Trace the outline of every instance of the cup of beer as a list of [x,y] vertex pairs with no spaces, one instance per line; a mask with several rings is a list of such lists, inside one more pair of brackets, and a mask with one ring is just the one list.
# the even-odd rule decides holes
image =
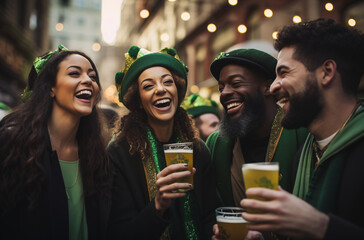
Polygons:
[[[165,144],[163,146],[165,155],[166,163],[167,166],[174,164],[183,163],[188,165],[188,171],[192,172],[193,164],[193,143],[191,142],[183,142],[185,143],[181,143]],[[193,187],[193,175],[189,176],[181,179],[181,182],[185,182],[190,183]]]
[[248,222],[242,217],[242,213],[246,210],[245,209],[238,207],[220,207],[215,210],[216,214],[216,218],[219,230],[219,234],[221,239],[226,240],[244,240],[246,235],[247,235],[248,231],[246,224]]
[[[279,180],[279,162],[258,162],[256,163],[251,163],[243,164],[242,171],[245,187],[246,190],[250,188],[257,187],[267,188],[271,189],[278,190]],[[251,209],[247,209],[248,213],[249,212],[259,213],[261,211],[255,211]],[[265,199],[257,198],[259,200],[263,200]]]

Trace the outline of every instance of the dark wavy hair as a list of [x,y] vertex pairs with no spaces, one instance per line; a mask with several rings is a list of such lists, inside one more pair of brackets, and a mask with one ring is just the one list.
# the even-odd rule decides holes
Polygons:
[[364,72],[364,66],[363,62],[364,56],[364,36],[358,31],[336,23],[331,19],[326,20],[322,19],[318,19],[313,21],[303,22],[296,24],[286,26],[279,32],[278,37],[274,45],[275,49],[279,51],[286,47],[295,47],[295,52],[293,57],[304,64],[308,70],[312,72],[326,60],[331,59],[335,61],[337,65],[337,70],[340,74],[342,78],[342,84],[345,91],[350,94],[356,94],[360,80]]
[[[143,160],[151,156],[150,145],[149,141],[148,141],[146,128],[148,124],[147,121],[147,115],[141,105],[138,82],[136,79],[129,88],[124,98],[124,100],[129,107],[130,112],[126,115],[122,117],[117,125],[116,130],[117,137],[116,140],[118,142],[125,139],[129,145],[129,153],[132,155],[139,154],[141,159]],[[186,93],[185,80],[173,72],[171,72],[177,88],[178,94],[178,107],[174,117],[174,130],[175,132],[182,142],[193,142],[195,149],[200,149],[198,130],[194,127],[192,118],[187,113],[180,105],[182,102]]]
[[[96,74],[96,81],[101,91],[101,87],[97,70],[95,65],[91,59],[84,53],[77,51],[62,51],[52,55],[46,63],[43,69],[38,75],[33,66],[29,74],[28,84],[32,93],[27,101],[20,105],[11,113],[4,117],[0,124],[0,200],[1,206],[10,206],[14,205],[20,201],[28,201],[30,208],[36,203],[42,187],[47,180],[47,176],[44,166],[43,155],[47,147],[48,131],[47,125],[51,115],[53,101],[50,95],[51,88],[56,85],[56,78],[59,68],[59,64],[70,55],[77,54],[86,58],[90,63]],[[76,136],[78,144],[78,150],[83,186],[83,196],[91,198],[97,196],[108,197],[109,187],[110,164],[107,156],[106,147],[102,132],[103,128],[99,118],[99,111],[95,104],[90,115],[81,117],[79,127]],[[100,101],[100,93],[96,102]]]

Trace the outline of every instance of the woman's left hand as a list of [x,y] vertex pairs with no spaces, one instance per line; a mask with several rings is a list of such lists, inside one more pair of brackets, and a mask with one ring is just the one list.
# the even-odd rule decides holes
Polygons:
[[192,172],[188,171],[186,164],[173,164],[168,166],[161,171],[157,175],[157,179],[156,183],[157,187],[157,193],[155,199],[155,205],[157,212],[163,215],[164,211],[169,208],[172,202],[172,199],[179,198],[185,196],[187,191],[191,190],[193,187],[190,183],[179,182],[180,179],[191,175],[195,173],[196,169],[194,167]]

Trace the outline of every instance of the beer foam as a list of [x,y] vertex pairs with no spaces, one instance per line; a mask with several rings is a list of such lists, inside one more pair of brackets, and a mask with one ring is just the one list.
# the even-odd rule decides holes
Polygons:
[[247,223],[247,219],[246,221],[245,219],[241,217],[229,216],[218,216],[216,217],[217,221],[217,222],[230,223]]
[[191,149],[167,149],[169,150],[164,150],[165,153],[193,153],[193,150]]
[[273,171],[277,171],[279,170],[279,166],[278,164],[274,165],[264,164],[244,164],[242,168],[243,172],[245,170],[251,169],[252,170],[256,170]]

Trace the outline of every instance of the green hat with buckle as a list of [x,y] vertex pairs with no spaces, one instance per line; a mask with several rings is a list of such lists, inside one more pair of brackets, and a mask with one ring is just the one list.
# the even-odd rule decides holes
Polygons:
[[151,52],[145,49],[135,46],[131,46],[125,56],[125,64],[124,68],[120,71],[116,73],[115,78],[115,83],[118,91],[119,97],[119,101],[123,103],[127,107],[124,101],[124,97],[128,89],[131,85],[139,76],[145,69],[156,66],[160,66],[172,71],[181,77],[186,80],[185,88],[187,88],[187,75],[188,69],[186,65],[181,61],[175,49],[171,48],[165,48],[157,52]]
[[233,64],[242,66],[250,69],[257,72],[261,73],[269,79],[274,80],[276,76],[275,70],[277,62],[276,58],[275,58],[269,54],[259,50],[255,49],[238,49],[227,52],[223,52],[214,60],[210,66],[210,70],[215,79],[219,80],[221,70],[224,66]]

